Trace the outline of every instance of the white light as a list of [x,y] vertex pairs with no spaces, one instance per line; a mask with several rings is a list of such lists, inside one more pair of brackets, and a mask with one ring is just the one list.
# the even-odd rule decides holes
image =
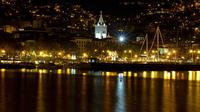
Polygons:
[[96,36],[95,37],[99,39],[101,39],[101,33],[96,33]]
[[119,39],[120,42],[123,42],[125,40],[123,36],[120,36]]
[[20,28],[19,27],[19,31],[24,31],[24,29]]

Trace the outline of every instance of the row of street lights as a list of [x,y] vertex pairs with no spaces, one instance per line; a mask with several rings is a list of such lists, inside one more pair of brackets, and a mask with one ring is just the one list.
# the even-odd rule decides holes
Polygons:
[[[129,60],[130,61],[148,61],[148,58],[146,60],[142,60],[143,57],[136,52],[130,49],[126,49],[121,52],[117,51],[107,50],[100,50],[96,49],[95,48],[94,53],[98,54],[103,55],[105,59],[112,61],[117,61],[120,57],[125,59],[126,62],[128,58]],[[45,59],[46,58],[54,58],[67,59],[71,59],[76,60],[77,58],[75,57],[82,57],[82,59],[86,59],[92,57],[89,53],[85,52],[83,53],[79,56],[74,56],[71,54],[66,54],[66,52],[60,51],[54,52],[54,54],[51,53],[46,51],[31,51],[33,52],[25,51],[21,51],[19,57],[27,57],[25,56],[34,57],[41,57]],[[177,54],[177,50],[173,49],[164,51],[162,58],[166,60],[164,61],[168,61],[172,60],[175,61],[179,61],[179,59],[193,62],[197,62],[200,61],[200,50],[196,49],[197,50],[191,49],[189,51],[190,56],[186,54],[182,56],[179,54]],[[143,54],[144,58],[145,56],[151,58],[151,60],[149,61],[156,60],[156,54],[158,54],[158,51],[156,50],[152,50],[151,52],[145,51],[143,52],[144,56]],[[0,49],[0,55],[2,56],[6,56],[7,54],[6,50],[4,49]],[[120,37],[120,41],[124,41],[124,37]],[[179,58],[177,58],[177,55],[179,55]],[[99,57],[102,58],[103,60],[103,57]],[[99,58],[98,56],[97,58]]]

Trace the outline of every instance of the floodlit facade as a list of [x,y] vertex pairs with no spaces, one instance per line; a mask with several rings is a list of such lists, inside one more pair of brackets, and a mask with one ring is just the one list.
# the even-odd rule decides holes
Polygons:
[[103,39],[107,37],[107,26],[104,21],[103,19],[102,12],[101,10],[100,15],[100,17],[98,22],[95,26],[95,38],[99,39]]

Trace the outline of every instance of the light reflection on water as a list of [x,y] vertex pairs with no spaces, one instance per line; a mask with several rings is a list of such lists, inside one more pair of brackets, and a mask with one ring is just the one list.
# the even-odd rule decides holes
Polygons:
[[[127,71],[122,72],[124,73],[116,72],[111,72],[105,71],[107,72],[88,72],[87,76],[88,75],[103,76],[118,76],[119,74],[123,76],[124,77],[131,77],[146,78],[157,79],[174,80],[183,80],[196,81],[200,81],[200,71],[143,71],[139,72]],[[86,75],[86,73],[83,74]]]
[[[69,68],[67,69],[50,70],[42,69],[21,69],[21,72],[41,73],[43,74],[54,73],[59,74],[76,75],[80,75],[87,76],[85,75],[102,76],[118,76],[119,74],[119,73],[124,77],[132,77],[145,78],[160,79],[177,80],[183,80],[196,81],[200,81],[200,71],[144,71],[138,72],[130,71],[118,72],[100,71],[91,71],[83,72],[76,69],[69,69]],[[7,70],[5,69],[1,69],[1,72],[5,72]]]
[[75,112],[131,112],[135,111],[138,112],[187,112],[196,112],[200,110],[200,71],[125,71],[121,72],[113,71],[115,72],[103,71],[82,71],[75,69],[67,69],[49,70],[39,69],[29,70],[25,69],[17,70],[12,70],[0,69],[0,112],[11,112],[15,111],[26,112],[62,112],[66,111]]
[[1,79],[0,83],[1,81],[0,86],[0,97],[1,101],[0,105],[1,103],[0,107],[0,111],[5,111],[5,105],[4,107],[5,103],[5,96],[6,98],[5,91],[5,78],[4,80],[5,76],[5,69],[1,69]]
[[37,104],[36,108],[37,106],[36,111],[39,112],[45,112],[44,99],[43,83],[43,76],[42,71],[39,72],[38,83],[37,98]]
[[117,98],[116,106],[114,107],[116,107],[115,111],[118,112],[125,112],[125,92],[124,94],[125,90],[124,92],[125,88],[124,86],[125,86],[122,77],[123,79],[123,73],[119,73],[118,76],[117,84],[117,88],[116,92]]

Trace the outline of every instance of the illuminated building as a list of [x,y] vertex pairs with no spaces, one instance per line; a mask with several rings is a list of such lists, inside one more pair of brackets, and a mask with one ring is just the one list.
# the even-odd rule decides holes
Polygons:
[[82,38],[78,37],[80,38],[76,38],[73,40],[74,44],[75,42],[81,52],[85,52],[86,50],[86,46],[93,41],[91,40],[93,39],[87,38]]
[[11,33],[17,30],[16,29],[14,26],[9,25],[5,25],[3,29],[4,29],[4,32]]
[[95,26],[95,38],[100,39],[106,38],[107,36],[107,26],[104,21],[103,18],[102,13],[101,11],[99,21],[98,22]]
[[79,51],[83,53],[84,52],[89,52],[94,50],[94,48],[101,49],[99,48],[104,49],[111,49],[113,47],[118,45],[118,41],[114,38],[99,39],[101,40],[97,39],[84,37],[74,37],[74,40],[73,41],[77,46],[79,50]]

